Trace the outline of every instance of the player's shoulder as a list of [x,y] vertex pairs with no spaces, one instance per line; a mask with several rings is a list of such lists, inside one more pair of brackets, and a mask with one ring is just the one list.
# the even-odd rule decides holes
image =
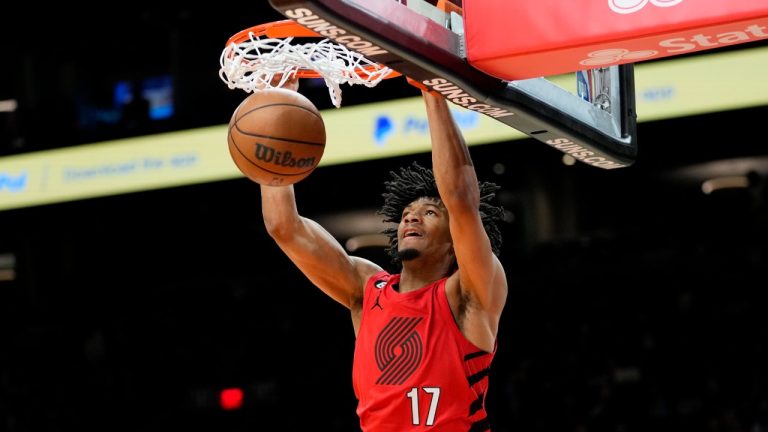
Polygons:
[[361,290],[363,290],[365,286],[369,281],[369,280],[375,276],[377,277],[390,274],[377,264],[364,258],[352,256],[351,258],[360,283],[359,285]]

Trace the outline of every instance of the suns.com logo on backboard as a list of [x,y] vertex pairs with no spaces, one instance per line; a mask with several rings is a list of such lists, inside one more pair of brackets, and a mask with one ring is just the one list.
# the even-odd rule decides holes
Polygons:
[[615,12],[621,14],[628,14],[636,12],[645,7],[649,2],[653,5],[660,7],[669,7],[674,6],[682,2],[684,0],[608,0],[609,7]]

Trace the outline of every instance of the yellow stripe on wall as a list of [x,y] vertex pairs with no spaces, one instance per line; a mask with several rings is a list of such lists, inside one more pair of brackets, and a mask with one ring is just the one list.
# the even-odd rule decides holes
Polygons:
[[[0,158],[0,210],[222,180],[242,177],[230,158],[226,141],[227,125],[216,126],[17,155]],[[667,61],[635,65],[635,90],[638,121],[650,121],[768,104],[768,80],[764,76],[768,66],[768,48],[757,48]],[[327,145],[320,166],[363,161],[428,151],[430,147],[426,116],[422,99],[418,97],[322,111],[327,133]],[[474,145],[527,138],[523,134],[489,117],[454,106],[453,111],[469,145]],[[572,75],[549,78],[556,84],[575,93],[576,80]]]

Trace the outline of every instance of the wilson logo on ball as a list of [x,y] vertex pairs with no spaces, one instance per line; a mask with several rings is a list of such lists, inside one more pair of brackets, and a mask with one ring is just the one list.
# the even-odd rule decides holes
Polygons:
[[318,109],[304,96],[297,92],[278,88],[258,91],[248,97],[240,104],[231,117],[227,137],[229,152],[237,168],[248,178],[260,184],[273,186],[294,184],[310,175],[319,164],[323,155],[326,141],[325,125]]
[[298,168],[311,167],[315,165],[316,157],[296,158],[294,157],[291,151],[282,152],[262,143],[256,143],[254,155],[258,160],[276,165],[282,167],[296,167]]

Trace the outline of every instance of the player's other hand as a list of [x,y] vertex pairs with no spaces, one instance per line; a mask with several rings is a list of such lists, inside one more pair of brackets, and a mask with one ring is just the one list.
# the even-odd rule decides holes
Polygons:
[[263,90],[267,88],[282,88],[294,91],[298,91],[299,85],[299,78],[295,74],[291,75],[283,82],[283,73],[278,73],[280,74],[275,74],[268,85],[262,81],[256,85],[256,90]]
[[[291,76],[290,76],[281,87],[290,90],[294,91],[298,91],[299,87],[299,79],[295,74]],[[279,84],[279,79],[278,82]]]

